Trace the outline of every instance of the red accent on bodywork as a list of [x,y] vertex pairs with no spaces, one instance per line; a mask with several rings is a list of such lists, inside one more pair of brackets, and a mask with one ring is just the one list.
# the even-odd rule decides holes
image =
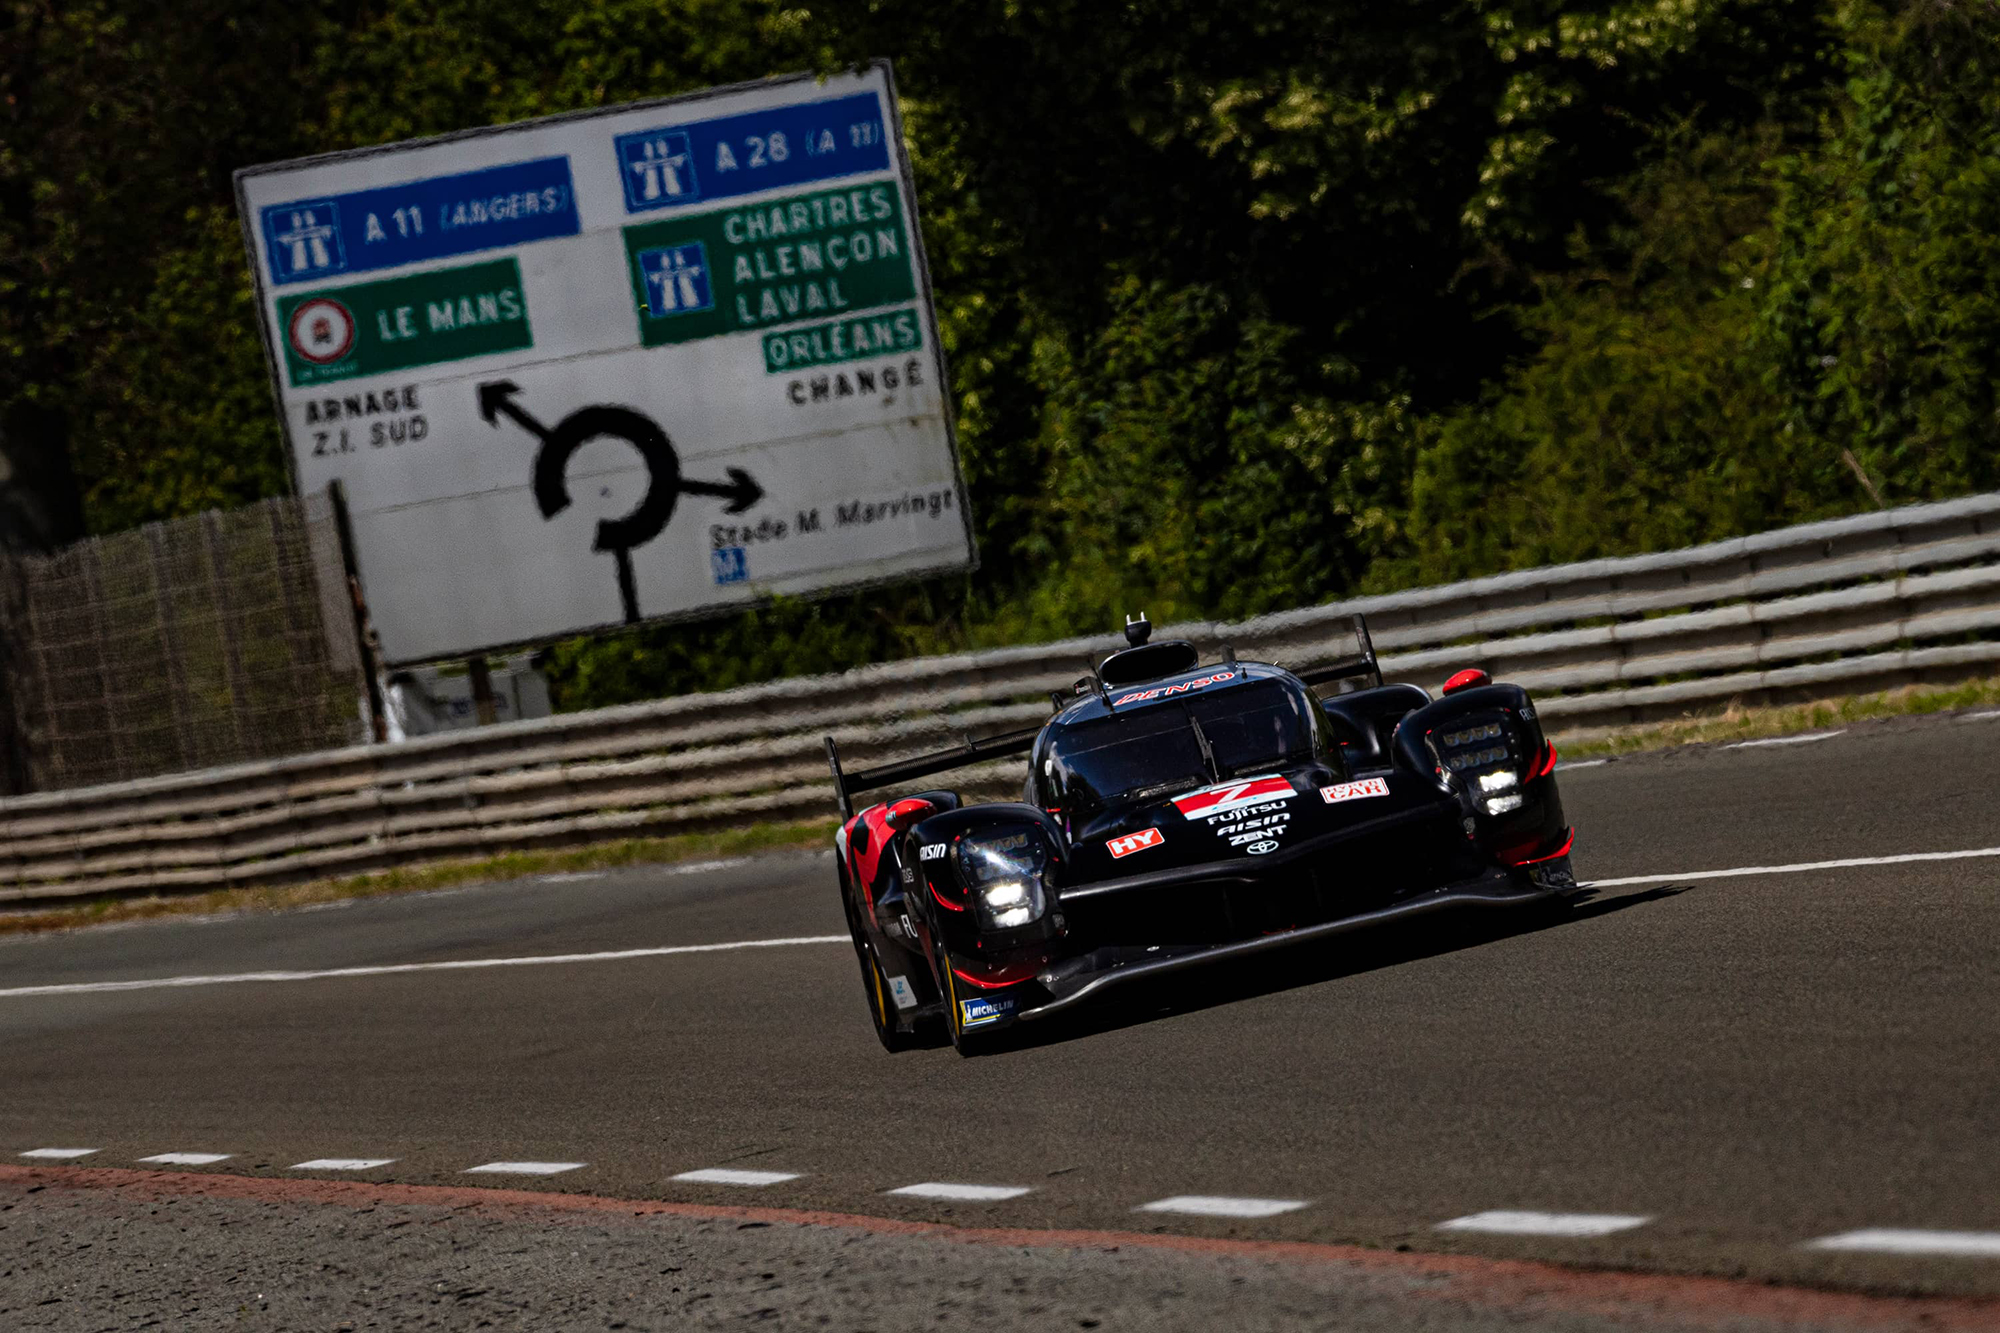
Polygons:
[[1536,780],[1553,772],[1557,759],[1557,750],[1552,742],[1545,742],[1544,752],[1532,769],[1526,776],[1526,781]]
[[1565,831],[1564,840],[1559,848],[1550,852],[1534,855],[1520,859],[1513,859],[1513,848],[1501,854],[1501,859],[1516,867],[1535,864],[1559,858],[1566,855],[1571,851],[1575,838],[1575,832],[1572,828]]
[[[851,867],[868,909],[873,910],[872,888],[892,831],[887,823],[888,807],[879,805],[864,811],[850,820],[847,827]],[[862,825],[867,834],[866,849],[857,848],[854,833],[856,824]]]
[[900,831],[935,808],[931,802],[917,798],[906,798],[888,807],[886,821],[890,828]]
[[927,876],[926,882],[934,899],[941,905],[950,910],[961,912],[967,910],[966,905],[952,902],[939,893],[934,884],[930,884]]
[[1030,963],[998,967],[984,976],[972,974],[957,966],[951,968],[954,975],[968,984],[985,989],[998,989],[1027,980],[1036,975],[1039,964]]
[[1491,683],[1491,676],[1486,672],[1476,668],[1469,668],[1453,674],[1443,685],[1441,693],[1448,695],[1462,689],[1477,686],[1483,686]]

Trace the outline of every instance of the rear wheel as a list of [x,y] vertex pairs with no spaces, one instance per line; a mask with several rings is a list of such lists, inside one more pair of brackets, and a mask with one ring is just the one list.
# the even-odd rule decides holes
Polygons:
[[893,1054],[908,1049],[915,1044],[913,1034],[900,1030],[892,990],[873,945],[858,917],[847,875],[843,866],[841,877],[843,908],[850,930],[850,935],[862,975],[862,982],[872,1021],[878,1038],[885,1050]]
[[892,990],[872,946],[864,939],[857,942],[857,952],[862,970],[864,987],[867,991],[871,1016],[878,1038],[886,1051],[896,1054],[915,1045],[913,1034],[900,1029]]

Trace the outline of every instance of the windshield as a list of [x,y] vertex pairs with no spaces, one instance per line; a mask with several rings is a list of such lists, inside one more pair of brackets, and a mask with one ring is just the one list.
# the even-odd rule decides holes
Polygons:
[[[1053,742],[1050,775],[1060,800],[1074,816],[1083,817],[1116,801],[1145,798],[1311,760],[1315,754],[1310,702],[1297,690],[1278,680],[1261,680],[1219,692],[1070,726]],[[1213,776],[1203,753],[1195,724],[1215,757]]]

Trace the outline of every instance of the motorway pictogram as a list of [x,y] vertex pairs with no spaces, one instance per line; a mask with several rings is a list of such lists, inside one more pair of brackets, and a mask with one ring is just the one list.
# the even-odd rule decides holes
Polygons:
[[510,380],[485,382],[477,387],[480,414],[497,429],[500,416],[506,415],[537,438],[541,445],[534,464],[533,486],[537,504],[545,519],[553,518],[572,503],[565,472],[575,451],[594,438],[612,438],[625,441],[639,451],[649,473],[649,488],[638,506],[621,518],[601,520],[592,549],[611,552],[616,559],[619,590],[627,624],[641,619],[630,551],[653,540],[665,529],[682,495],[714,496],[728,501],[724,512],[738,515],[763,498],[763,488],[742,468],[726,468],[728,482],[691,481],[682,476],[678,456],[664,430],[656,422],[629,407],[596,404],[575,410],[551,427],[544,425],[514,400],[520,388]]

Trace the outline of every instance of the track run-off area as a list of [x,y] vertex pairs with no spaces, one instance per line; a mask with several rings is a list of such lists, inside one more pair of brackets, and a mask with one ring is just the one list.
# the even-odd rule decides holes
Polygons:
[[[36,1211],[87,1186],[131,1209],[140,1187],[274,1205],[460,1207],[538,1190],[702,1220],[719,1252],[754,1243],[749,1218],[919,1235],[933,1223],[1006,1238],[996,1256],[1062,1231],[1081,1252],[1141,1245],[1150,1283],[1238,1244],[1381,1254],[1385,1263],[1540,1260],[1590,1270],[1786,1283],[1864,1299],[1952,1298],[1953,1319],[1999,1321],[2000,1208],[2000,717],[1989,714],[1871,723],[1785,745],[1691,748],[1563,768],[1587,900],[1561,923],[1492,914],[1430,919],[1110,994],[1073,1017],[1022,1030],[1016,1047],[966,1061],[946,1047],[886,1056],[869,1025],[826,854],[527,880],[287,913],[164,921],[0,942],[0,1250],[32,1237],[45,1258],[0,1267],[0,1310],[35,1311],[63,1242]],[[1230,1309],[1257,1310],[1255,1281]],[[251,1237],[269,1213],[232,1220]]]

